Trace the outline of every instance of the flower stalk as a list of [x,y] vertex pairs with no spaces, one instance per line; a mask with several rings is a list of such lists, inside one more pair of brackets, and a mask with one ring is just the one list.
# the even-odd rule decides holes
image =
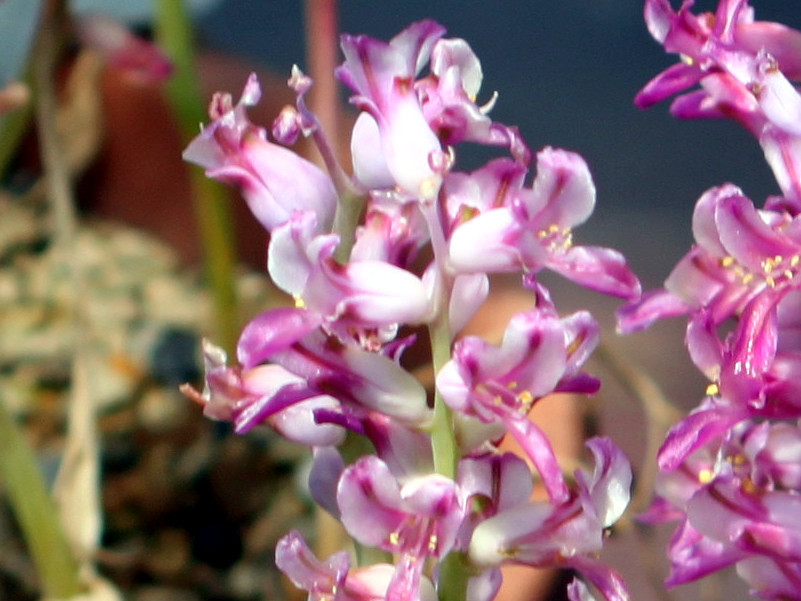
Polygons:
[[[626,599],[625,587],[617,574],[594,560],[606,529],[619,518],[629,499],[630,468],[620,452],[605,438],[588,442],[595,458],[595,471],[565,480],[547,436],[527,416],[535,402],[554,392],[594,393],[599,384],[581,369],[598,340],[598,327],[586,311],[561,318],[536,273],[549,268],[596,290],[631,299],[639,296],[639,284],[620,254],[610,249],[573,245],[572,229],[592,213],[596,193],[586,164],[577,154],[547,147],[538,153],[534,183],[525,185],[532,156],[516,129],[494,122],[475,102],[482,78],[480,63],[464,40],[444,38],[445,29],[433,21],[419,21],[386,42],[363,36],[341,36],[344,60],[335,73],[352,91],[351,103],[361,111],[351,133],[352,175],[347,174],[317,116],[305,104],[312,81],[295,67],[288,83],[297,95],[296,106],[283,109],[269,130],[249,122],[246,109],[260,101],[261,88],[252,74],[237,102],[224,92],[214,96],[209,113],[212,120],[188,146],[183,157],[204,167],[208,176],[236,185],[253,213],[269,233],[268,271],[275,284],[295,300],[294,305],[261,313],[244,328],[236,347],[237,365],[228,365],[224,350],[206,342],[206,382],[202,391],[184,387],[211,418],[231,421],[239,434],[263,424],[314,450],[308,486],[315,501],[341,524],[359,548],[355,567],[344,552],[317,559],[296,531],[281,539],[276,554],[276,565],[314,600],[337,596],[403,600],[491,601],[501,584],[501,564],[571,567],[584,574],[609,601]],[[487,298],[491,273],[518,272],[532,297],[532,309],[512,317],[500,346],[460,333]],[[425,389],[400,361],[415,337],[401,337],[402,326],[428,328],[435,383],[433,409]],[[471,173],[458,171],[456,147],[464,141],[507,148],[509,154]],[[288,149],[302,135],[312,138],[325,170]],[[534,467],[497,447],[505,432],[516,438]],[[531,500],[535,476],[545,482],[548,501]],[[519,513],[548,518],[516,520]]]
[[[217,330],[215,336],[222,346],[230,351],[234,350],[238,329],[241,325],[234,282],[235,251],[232,238],[233,220],[226,191],[222,186],[204,177],[198,172],[192,169],[190,177],[193,194],[195,219],[199,230],[205,273],[211,293],[214,311],[214,320]],[[166,53],[175,68],[166,85],[167,98],[184,140],[189,140],[196,134],[198,125],[204,119],[205,109],[197,83],[191,23],[183,0],[159,0],[156,4],[156,35],[159,45]]]

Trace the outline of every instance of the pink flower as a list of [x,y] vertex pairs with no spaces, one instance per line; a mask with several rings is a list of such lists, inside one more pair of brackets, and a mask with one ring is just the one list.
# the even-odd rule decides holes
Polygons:
[[593,439],[587,443],[594,456],[596,464],[592,476],[577,471],[578,491],[558,504],[531,501],[511,507],[484,521],[475,528],[469,550],[470,559],[480,566],[514,563],[542,567],[551,566],[572,567],[589,579],[609,601],[621,601],[629,598],[621,577],[613,571],[600,565],[592,556],[603,547],[603,531],[619,518],[628,504],[631,470],[621,451],[607,439]]
[[701,89],[683,94],[674,100],[671,110],[677,116],[687,118],[706,118],[729,117],[741,123],[759,139],[784,194],[797,210],[801,205],[801,183],[791,176],[801,168],[801,95],[790,82],[801,78],[801,33],[780,24],[756,21],[747,0],[726,0],[720,2],[716,12],[696,15],[690,12],[693,2],[685,1],[677,12],[672,10],[669,0],[646,0],[645,16],[650,32],[668,51],[682,55],[682,61],[659,74],[636,96],[638,106],[646,107],[699,84]]
[[246,107],[257,104],[262,93],[256,77],[253,73],[248,80],[238,103],[234,106],[229,94],[217,93],[212,101],[209,112],[213,120],[189,145],[184,152],[184,158],[205,168],[209,177],[239,186],[251,212],[269,232],[290,219],[296,211],[312,211],[316,216],[320,231],[328,231],[332,222],[337,196],[334,186],[329,177],[316,166],[288,149],[268,141],[265,129],[251,124],[246,115]]
[[339,239],[335,234],[317,235],[318,228],[316,216],[308,212],[297,212],[275,229],[269,245],[268,268],[274,282],[306,308],[321,315],[329,322],[335,322],[342,328],[378,329],[403,323],[417,324],[426,320],[431,310],[427,291],[422,281],[411,272],[380,259],[374,259],[352,260],[345,266],[333,259]]
[[458,272],[499,272],[522,271],[534,273],[547,268],[591,289],[628,298],[638,297],[640,290],[639,283],[619,253],[608,248],[577,246],[573,244],[572,229],[587,219],[594,208],[595,188],[587,165],[578,155],[562,150],[547,148],[537,154],[537,175],[531,189],[519,187],[520,180],[514,177],[518,189],[504,190],[503,204],[484,210],[475,216],[465,220],[454,229],[449,242],[449,262]]
[[488,344],[479,337],[469,336],[459,340],[454,346],[452,360],[445,364],[437,376],[436,385],[446,403],[459,413],[474,416],[485,422],[501,422],[522,446],[541,473],[545,485],[553,501],[562,502],[567,496],[567,491],[557,462],[549,443],[540,429],[528,419],[528,413],[535,402],[544,396],[558,390],[593,392],[597,389],[597,382],[579,373],[582,363],[597,342],[597,326],[587,313],[578,313],[562,321],[547,310],[535,310],[515,316],[510,322],[499,347]]
[[[276,549],[276,565],[297,587],[307,591],[309,601],[383,601],[389,598],[388,591],[395,572],[394,566],[387,564],[378,564],[351,569],[348,553],[343,551],[333,555],[323,562],[316,558],[297,531],[291,531],[278,542]],[[416,594],[419,601],[436,601],[437,596],[433,586],[427,578],[422,577]]]
[[[308,389],[301,378],[277,365],[260,365],[247,370],[226,365],[226,353],[221,349],[204,340],[204,354],[206,365],[206,378],[204,390],[200,394],[188,385],[182,388],[183,392],[203,405],[203,414],[212,419],[233,422],[235,433],[244,434],[260,423],[266,422],[288,439],[303,444],[314,446],[340,444],[344,439],[344,430],[339,426],[316,422],[315,412],[319,410],[339,410],[340,405],[337,400],[327,395],[317,393]],[[282,403],[276,399],[288,396],[294,397]],[[274,407],[268,409],[270,402]]]
[[340,480],[337,498],[343,524],[351,535],[363,544],[401,555],[387,593],[387,601],[402,601],[418,597],[424,564],[427,558],[441,558],[452,548],[465,513],[455,483],[440,475],[430,474],[399,482],[384,463],[376,457],[366,455],[344,471]]
[[431,412],[426,403],[425,391],[420,383],[400,366],[396,360],[378,353],[366,351],[356,345],[344,343],[320,328],[320,317],[302,309],[281,308],[266,312],[255,318],[247,325],[240,336],[237,353],[240,364],[247,370],[269,361],[278,365],[302,379],[302,384],[290,389],[281,389],[276,397],[264,406],[264,412],[271,412],[298,397],[325,394],[335,398],[350,410],[358,413],[371,410],[380,411],[406,424],[423,425],[429,421]]
[[[384,172],[392,177],[392,182],[382,182],[387,186],[397,185],[404,192],[414,198],[430,200],[436,197],[441,180],[441,174],[432,166],[442,152],[440,141],[425,119],[414,85],[414,78],[428,60],[433,43],[444,34],[444,29],[432,21],[421,21],[410,26],[387,43],[365,36],[343,35],[341,43],[346,62],[337,70],[338,77],[356,93],[351,102],[368,113],[374,124],[364,117],[354,133],[355,138],[352,147],[357,172],[374,174],[384,168],[373,165],[374,161],[368,153],[375,153],[375,141],[379,142],[386,167]],[[367,180],[375,187],[380,178],[367,176]]]

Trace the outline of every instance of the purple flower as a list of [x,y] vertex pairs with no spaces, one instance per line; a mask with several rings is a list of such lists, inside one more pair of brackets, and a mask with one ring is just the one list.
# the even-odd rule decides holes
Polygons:
[[646,85],[636,98],[637,105],[646,107],[699,84],[701,89],[684,94],[675,99],[670,110],[679,117],[692,118],[730,117],[741,123],[758,138],[786,198],[796,209],[801,208],[801,182],[791,176],[801,168],[801,140],[801,96],[789,80],[801,78],[801,33],[780,24],[756,21],[747,0],[721,0],[716,12],[696,15],[690,12],[693,2],[684,2],[678,11],[673,11],[668,0],[646,0],[645,16],[650,32],[668,51],[682,55],[682,61],[664,71]]
[[780,24],[754,21],[754,12],[746,0],[725,0],[720,2],[716,12],[697,15],[690,12],[694,2],[683,2],[678,11],[672,10],[669,0],[645,0],[645,20],[652,35],[669,52],[681,55],[683,60],[658,75],[637,95],[636,102],[644,108],[701,82],[703,90],[680,97],[674,104],[674,111],[681,116],[735,116],[750,126],[749,120],[757,118],[760,104],[769,105],[782,96],[781,89],[764,81],[765,76],[772,77],[777,70],[768,68],[762,62],[769,56],[781,70],[793,77],[801,77],[801,62],[797,50],[801,42],[801,33]]
[[321,317],[301,309],[282,308],[266,312],[250,322],[243,331],[238,344],[238,357],[241,367],[226,367],[224,351],[208,344],[206,348],[206,387],[202,395],[187,386],[184,391],[203,404],[207,413],[214,418],[234,421],[237,431],[243,432],[266,420],[288,433],[293,430],[307,433],[304,442],[311,444],[332,444],[342,435],[338,427],[316,422],[319,414],[329,415],[326,422],[331,423],[330,413],[345,414],[343,424],[349,416],[359,419],[365,412],[379,411],[406,424],[422,426],[431,419],[423,386],[391,357],[366,351],[355,345],[346,345],[321,329]]
[[305,396],[298,396],[293,403],[277,407],[272,411],[264,411],[265,405],[285,390],[295,390],[304,388],[302,379],[277,365],[261,365],[248,369],[227,366],[225,351],[204,340],[204,354],[206,366],[206,377],[204,391],[200,394],[190,386],[182,387],[183,392],[204,406],[203,414],[212,419],[232,422],[236,433],[243,434],[262,422],[266,422],[288,439],[303,444],[312,446],[340,444],[344,439],[344,430],[338,426],[316,422],[315,412],[319,410],[339,410],[338,400],[326,395],[310,392]]
[[[522,271],[534,273],[547,268],[589,288],[627,298],[639,297],[639,283],[619,253],[608,248],[577,246],[573,244],[572,229],[587,219],[594,208],[595,188],[587,165],[578,155],[562,150],[547,148],[537,154],[537,175],[531,188],[504,189],[504,199],[490,196],[493,200],[502,200],[503,204],[484,210],[459,224],[452,233],[449,244],[449,260],[452,267],[459,272],[499,272]],[[512,183],[521,183],[517,172],[513,171]]]
[[[414,78],[429,59],[432,45],[444,34],[444,29],[432,21],[422,21],[412,25],[396,36],[389,43],[364,36],[343,35],[341,41],[345,62],[337,71],[337,76],[357,94],[351,100],[370,117],[362,117],[352,145],[356,173],[371,174],[365,178],[372,186],[383,182],[387,188],[396,184],[410,197],[430,200],[436,197],[442,177],[432,166],[442,152],[440,141],[425,119],[414,85]],[[381,182],[380,173],[383,167],[375,165],[377,139],[386,165],[384,172],[394,180]]]
[[[357,119],[353,132],[351,144],[356,179],[367,188],[399,188],[402,194],[414,199],[431,200],[435,198],[444,175],[453,160],[442,148],[466,141],[508,147],[515,160],[527,166],[531,153],[514,128],[493,122],[487,115],[495,100],[480,108],[475,102],[483,77],[480,63],[467,43],[460,39],[442,39],[445,29],[433,21],[425,20],[411,25],[387,43],[364,36],[342,36],[342,45],[346,60],[336,73],[356,94],[350,100],[364,111]],[[423,79],[416,79],[428,62],[431,72]]]
[[338,235],[316,235],[318,229],[316,216],[308,212],[296,212],[287,222],[276,228],[270,242],[268,257],[268,268],[275,284],[295,298],[297,304],[321,315],[328,321],[344,328],[378,329],[389,326],[393,334],[398,323],[416,324],[425,321],[431,310],[427,291],[422,281],[410,272],[379,259],[352,260],[345,266],[334,260],[334,253],[339,242]]
[[505,126],[491,120],[487,115],[495,104],[496,95],[485,105],[480,107],[475,103],[483,78],[480,62],[467,43],[461,39],[440,39],[433,46],[431,57],[431,74],[417,83],[417,89],[427,121],[445,145],[453,145],[465,141],[508,147],[515,160],[526,166],[530,161],[530,151],[521,138],[516,128]]
[[378,353],[365,351],[357,345],[344,343],[321,329],[319,316],[302,309],[281,308],[266,312],[252,320],[242,332],[238,345],[238,360],[244,368],[249,369],[268,361],[281,366],[289,372],[301,378],[302,382],[292,386],[286,386],[262,406],[262,415],[268,415],[299,399],[322,394],[334,397],[350,410],[359,414],[364,411],[380,411],[406,424],[421,426],[429,421],[431,412],[426,403],[425,391],[420,383],[400,366],[396,360]]
[[[291,531],[279,541],[276,547],[276,565],[297,587],[307,591],[309,601],[382,601],[388,598],[388,590],[395,571],[394,566],[387,564],[379,564],[351,569],[348,553],[343,551],[335,554],[322,562],[312,553],[299,533],[295,531]],[[422,577],[416,598],[422,601],[435,601],[437,597],[433,586],[427,578]]]
[[332,222],[337,196],[333,183],[326,174],[313,164],[288,149],[268,141],[265,129],[254,125],[247,119],[246,108],[259,102],[261,91],[255,75],[250,75],[238,104],[233,105],[229,94],[217,93],[212,101],[209,112],[213,120],[189,145],[184,152],[184,158],[205,168],[208,176],[221,181],[238,185],[252,213],[269,232],[289,220],[295,211],[312,211],[317,217],[317,222],[322,231],[327,231]]
[[576,472],[578,491],[559,504],[532,501],[511,507],[484,521],[476,527],[469,549],[469,558],[480,566],[514,563],[542,567],[572,567],[589,579],[609,601],[629,599],[626,588],[619,576],[613,571],[600,565],[592,556],[602,548],[604,530],[613,524],[622,514],[628,503],[631,478],[630,466],[620,450],[607,439],[593,439],[587,443],[595,458],[595,469],[591,477],[582,471]]
[[[732,184],[710,189],[697,203],[693,219],[693,231],[697,243],[666,279],[665,292],[647,296],[621,311],[619,326],[625,332],[649,325],[655,319],[686,313],[690,315],[686,341],[693,361],[712,382],[710,394],[716,398],[671,431],[666,447],[691,449],[704,444],[707,435],[714,436],[741,420],[758,415],[783,418],[798,416],[800,407],[794,396],[800,365],[793,341],[796,331],[795,320],[788,315],[796,304],[799,293],[799,270],[801,251],[798,218],[784,211],[768,209],[759,210]],[[723,338],[719,332],[721,325],[733,318],[737,320],[733,329]],[[682,459],[683,451],[675,454],[671,466]]]
[[656,487],[660,497],[659,510],[649,512],[657,521],[682,520],[668,547],[672,570],[666,584],[674,586],[695,580],[729,565],[736,565],[739,573],[759,595],[771,599],[776,594],[766,578],[754,569],[760,565],[770,573],[784,574],[774,585],[779,590],[789,582],[798,582],[801,559],[801,534],[796,517],[801,507],[798,495],[799,474],[798,463],[801,458],[801,431],[795,422],[755,422],[746,420],[734,426],[689,455],[671,471],[661,473]]
[[567,493],[561,472],[549,443],[542,432],[527,416],[534,403],[542,397],[555,391],[595,392],[598,383],[579,372],[582,364],[597,342],[597,326],[588,313],[578,313],[563,320],[545,308],[515,315],[510,322],[499,347],[490,344],[478,337],[469,336],[459,340],[454,347],[452,360],[445,364],[437,376],[436,385],[446,403],[460,413],[476,417],[484,422],[501,422],[522,446],[541,473],[547,490],[554,501],[565,500]]
[[387,601],[400,601],[418,597],[423,567],[427,558],[441,558],[452,548],[465,511],[460,502],[459,490],[454,482],[438,474],[430,474],[399,482],[383,461],[373,456],[365,456],[344,470],[339,483],[337,498],[343,524],[351,535],[362,544],[399,554],[400,558],[387,592]]

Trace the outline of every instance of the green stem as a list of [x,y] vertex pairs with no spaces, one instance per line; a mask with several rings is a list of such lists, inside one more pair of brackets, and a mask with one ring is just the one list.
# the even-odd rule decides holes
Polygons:
[[[455,480],[459,452],[455,436],[452,412],[446,404],[435,387],[434,414],[432,428],[432,441],[435,472]],[[429,325],[434,373],[436,374],[450,358],[451,340],[448,312],[443,308],[435,320]]]
[[63,599],[70,598],[82,592],[78,571],[78,564],[71,552],[58,519],[58,514],[37,465],[32,449],[2,402],[0,402],[0,477],[3,481],[5,492],[28,547],[39,576],[44,598]]
[[[434,460],[434,467],[436,472],[452,479],[456,478],[457,467],[460,454],[455,436],[452,412],[435,388],[434,414],[431,434]],[[452,552],[444,557],[441,563],[438,581],[438,593],[440,601],[465,601],[468,576],[460,553]],[[441,303],[443,307],[436,319],[429,325],[434,373],[438,373],[442,366],[450,359],[451,339],[447,307],[446,303]]]
[[32,104],[30,101],[28,104],[0,118],[0,180],[6,175],[12,161],[15,157],[25,134],[28,130],[30,126],[33,112]]
[[[449,305],[453,284],[453,279],[446,266],[446,245],[436,205],[420,204],[428,223],[435,260],[438,267],[434,296],[438,308],[436,316],[429,325],[429,331],[434,375],[451,359],[452,335],[450,328]],[[458,445],[452,411],[447,405],[435,386],[434,413],[431,434],[435,472],[454,480],[456,479],[458,463],[461,455]],[[443,558],[440,564],[437,586],[439,601],[465,601],[467,592],[468,572],[463,552],[451,552]]]
[[[455,480],[460,454],[455,436],[452,412],[435,388],[434,415],[432,429],[432,441],[435,472]],[[438,581],[438,593],[440,601],[465,601],[468,577],[461,553],[452,552],[444,557],[441,563]],[[447,309],[442,309],[435,321],[429,326],[434,374],[438,373],[440,369],[450,358],[451,339]]]
[[[200,233],[203,254],[204,268],[212,296],[217,329],[216,336],[220,346],[231,352],[235,346],[240,326],[234,278],[235,253],[232,240],[233,220],[226,190],[197,169],[192,169],[190,173],[194,202],[195,215]],[[198,125],[206,119],[205,103],[197,83],[191,22],[182,0],[160,0],[156,3],[157,9],[156,29],[158,42],[173,63],[174,71],[166,87],[167,97],[185,143],[198,133]]]
[[346,264],[355,243],[356,231],[359,224],[366,200],[366,196],[347,193],[340,195],[335,213],[333,228],[333,232],[339,234],[340,238],[340,243],[335,252],[334,257],[340,264]]

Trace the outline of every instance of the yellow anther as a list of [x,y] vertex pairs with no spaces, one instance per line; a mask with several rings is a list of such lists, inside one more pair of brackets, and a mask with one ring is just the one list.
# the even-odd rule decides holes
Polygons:
[[707,386],[706,391],[706,395],[709,396],[713,396],[717,395],[720,391],[719,387],[716,383],[712,383]]
[[554,234],[559,232],[560,231],[560,227],[556,224],[552,224],[548,229],[550,234]]
[[398,545],[400,541],[400,537],[398,532],[396,531],[392,532],[389,536],[389,540],[390,544],[394,546]]
[[517,388],[518,386],[518,382],[514,381],[507,383],[507,388],[510,388],[508,389],[513,390]]
[[305,308],[306,304],[302,297],[296,296],[294,298],[294,304],[295,308],[299,308],[300,309]]
[[420,186],[420,196],[423,201],[432,201],[436,196],[439,190],[440,180],[434,177],[423,180]]
[[742,280],[741,280],[744,285],[748,285],[753,280],[754,276],[752,273],[747,273],[742,276]]
[[428,542],[428,548],[429,552],[433,553],[437,550],[438,539],[437,535],[431,535]]
[[709,469],[701,469],[698,474],[698,481],[702,484],[708,484],[713,481],[714,477],[713,471]]
[[735,466],[740,466],[746,464],[748,460],[743,454],[737,454],[730,457],[729,460],[730,463]]
[[495,396],[492,401],[495,406],[500,406],[503,404],[503,400],[501,396],[499,395],[497,396]]
[[742,491],[746,493],[753,494],[760,492],[759,489],[750,478],[745,478],[742,482],[741,487]]
[[766,276],[765,280],[767,285],[771,288],[774,288],[775,286],[775,282],[774,278],[770,276]]
[[798,256],[800,255],[794,255],[790,260],[790,266],[794,268],[794,267],[798,266],[801,261],[801,257]]
[[529,406],[533,403],[534,399],[533,395],[530,391],[526,390],[526,391],[521,392],[518,396],[519,401],[527,406]]
[[734,263],[735,261],[733,257],[731,256],[727,256],[720,259],[720,265],[725,268],[731,267]]

